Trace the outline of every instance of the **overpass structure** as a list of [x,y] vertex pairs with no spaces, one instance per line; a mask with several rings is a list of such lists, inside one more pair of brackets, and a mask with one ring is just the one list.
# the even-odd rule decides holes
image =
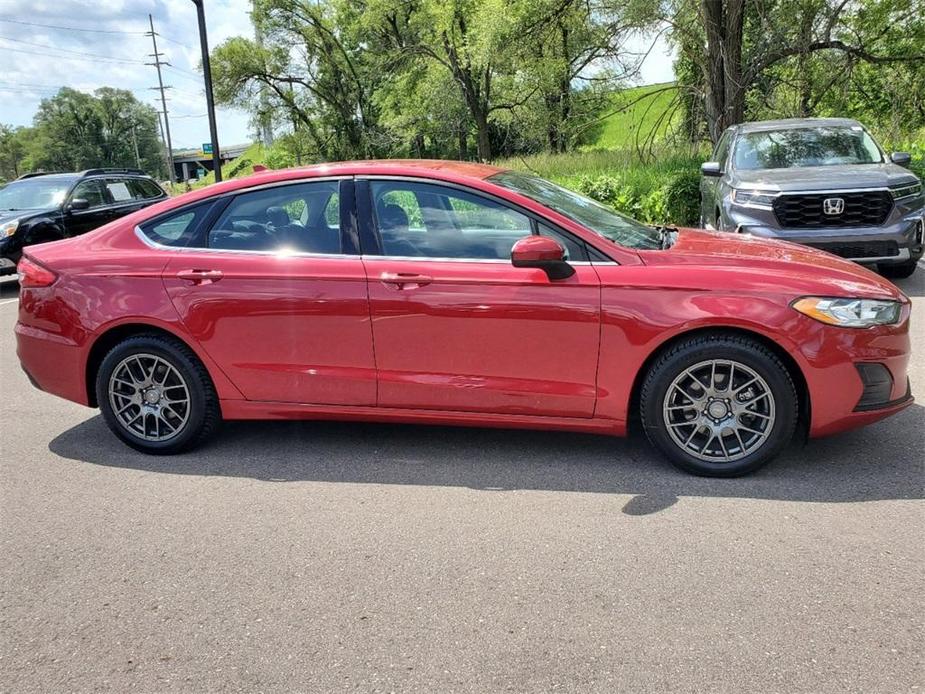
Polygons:
[[[211,151],[205,151],[201,149],[185,149],[181,150],[174,150],[173,154],[174,166],[174,174],[180,182],[198,178],[213,169],[213,160]],[[220,147],[220,157],[223,164],[239,156],[250,147],[250,143]]]

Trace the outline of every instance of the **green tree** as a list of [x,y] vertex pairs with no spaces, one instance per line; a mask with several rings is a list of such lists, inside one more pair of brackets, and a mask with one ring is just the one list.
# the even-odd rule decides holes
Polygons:
[[59,170],[69,171],[97,167],[134,167],[140,165],[146,172],[159,173],[163,171],[162,152],[157,133],[157,113],[153,108],[138,101],[129,91],[103,87],[90,94],[64,87],[53,97],[42,101],[34,118],[34,126],[31,130],[26,161],[30,169]]

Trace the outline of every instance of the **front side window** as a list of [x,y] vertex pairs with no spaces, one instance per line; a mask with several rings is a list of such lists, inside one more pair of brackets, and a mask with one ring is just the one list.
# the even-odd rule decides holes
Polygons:
[[561,187],[535,175],[512,171],[504,171],[491,176],[488,181],[521,194],[567,217],[600,236],[623,246],[640,249],[658,249],[662,247],[662,240],[657,230],[620,214],[589,198]]
[[337,254],[342,253],[339,214],[331,212],[339,210],[338,181],[319,181],[274,187],[237,195],[228,205],[208,234],[206,243],[210,249]]
[[847,165],[880,163],[883,159],[882,154],[871,136],[860,126],[813,127],[743,133],[737,140],[734,156],[735,169],[745,170]]
[[59,206],[64,200],[71,182],[66,180],[56,180],[37,177],[12,182],[0,190],[0,210],[8,211],[17,210],[44,209]]
[[425,183],[398,181],[372,181],[371,185],[376,219],[384,255],[392,256],[466,259],[509,259],[513,245],[519,239],[532,233],[531,221],[527,216],[491,200],[457,189]]
[[90,208],[96,208],[108,204],[102,185],[99,180],[87,180],[79,183],[75,188],[70,199],[82,199],[87,200]]

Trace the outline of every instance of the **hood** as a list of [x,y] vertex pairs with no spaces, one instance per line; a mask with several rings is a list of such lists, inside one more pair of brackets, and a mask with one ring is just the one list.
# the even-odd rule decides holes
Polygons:
[[728,280],[730,287],[737,280],[747,279],[751,287],[758,291],[783,292],[794,295],[816,295],[842,297],[882,298],[908,302],[907,298],[889,281],[860,265],[816,249],[784,241],[755,237],[750,235],[680,228],[677,240],[669,249],[660,251],[638,251],[645,265],[658,266],[673,265],[696,266],[705,269],[702,275],[705,285],[712,286]]
[[780,169],[737,170],[731,175],[730,184],[734,187],[751,187],[776,191],[831,190],[869,188],[881,188],[904,183],[913,183],[918,181],[917,177],[907,169],[891,163],[835,166],[800,167]]
[[41,208],[37,209],[0,210],[0,224],[10,220],[28,216],[32,216],[46,212],[52,211],[56,208],[50,208],[44,209]]

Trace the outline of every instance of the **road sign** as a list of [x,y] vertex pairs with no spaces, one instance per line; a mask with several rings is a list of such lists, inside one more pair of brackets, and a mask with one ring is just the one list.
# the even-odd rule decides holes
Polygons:
[[202,148],[202,152],[205,154],[212,154],[213,150],[212,143],[203,143]]

